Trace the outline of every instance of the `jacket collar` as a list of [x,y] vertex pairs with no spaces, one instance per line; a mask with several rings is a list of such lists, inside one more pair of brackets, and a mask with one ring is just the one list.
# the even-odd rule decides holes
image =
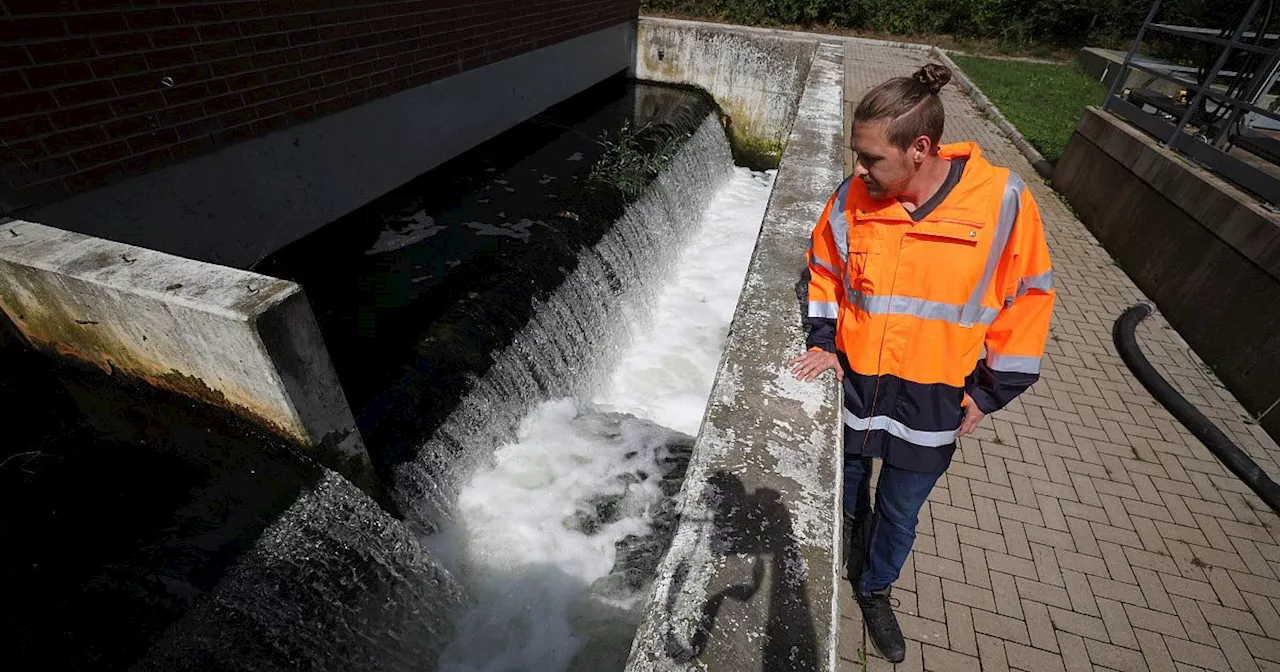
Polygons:
[[[975,142],[960,142],[940,145],[939,154],[942,158],[951,159],[963,158],[967,159],[960,181],[937,208],[927,216],[925,220],[950,220],[974,224],[980,226],[988,219],[991,206],[984,198],[974,198],[976,191],[983,190],[991,180],[996,169],[983,156],[980,147]],[[890,220],[914,223],[909,214],[896,199],[873,199],[867,194],[865,186],[860,180],[853,178],[851,206],[856,220]]]

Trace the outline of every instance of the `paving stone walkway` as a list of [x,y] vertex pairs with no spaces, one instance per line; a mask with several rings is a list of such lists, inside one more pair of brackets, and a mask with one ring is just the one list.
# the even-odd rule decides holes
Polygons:
[[[1042,211],[1054,259],[1059,297],[1042,381],[1012,406],[988,419],[973,438],[963,440],[957,458],[922,512],[917,542],[895,591],[909,648],[902,670],[1060,672],[1065,670],[1280,672],[1280,520],[1145,391],[1116,354],[1110,335],[1114,319],[1143,295],[1006,138],[977,112],[963,92],[950,85],[943,94],[948,116],[946,141],[977,140],[992,161],[1011,168],[1027,179]],[[1138,333],[1145,352],[1169,379],[1276,478],[1280,478],[1280,451],[1163,319],[1149,318]],[[846,123],[863,91],[892,76],[911,74],[928,56],[911,50],[846,43]],[[867,648],[858,610],[845,581],[841,604],[841,670],[862,670],[859,651]],[[871,653],[865,660],[869,671],[893,667]]]

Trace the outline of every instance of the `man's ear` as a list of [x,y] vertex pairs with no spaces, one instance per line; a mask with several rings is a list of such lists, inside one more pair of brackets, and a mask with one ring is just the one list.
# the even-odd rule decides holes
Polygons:
[[933,148],[932,143],[928,136],[919,136],[913,143],[911,149],[911,154],[913,159],[916,163],[920,163],[931,154]]

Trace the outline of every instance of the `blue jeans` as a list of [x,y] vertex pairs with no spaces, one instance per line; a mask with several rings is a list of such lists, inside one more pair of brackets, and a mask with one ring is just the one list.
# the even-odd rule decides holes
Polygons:
[[897,579],[914,543],[919,512],[933,487],[942,474],[908,471],[883,464],[878,481],[874,511],[871,506],[870,492],[872,469],[872,458],[845,453],[844,486],[844,507],[847,515],[853,519],[855,531],[861,529],[870,516],[869,544],[867,542],[863,570],[857,584],[863,594],[882,591],[892,585]]

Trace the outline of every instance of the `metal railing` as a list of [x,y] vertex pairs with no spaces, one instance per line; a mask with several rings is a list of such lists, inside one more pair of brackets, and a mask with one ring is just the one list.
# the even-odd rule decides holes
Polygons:
[[[1273,208],[1280,202],[1280,140],[1249,130],[1249,117],[1264,117],[1280,123],[1280,113],[1260,104],[1280,76],[1280,34],[1268,33],[1276,0],[1268,0],[1264,24],[1256,31],[1249,30],[1265,2],[1253,0],[1231,31],[1156,23],[1162,0],[1154,0],[1103,101],[1103,109],[1116,114],[1158,139],[1162,146],[1176,151],[1251,192]],[[1136,62],[1140,48],[1150,33],[1217,46],[1221,51],[1197,80],[1152,65]],[[1175,84],[1189,101],[1147,90],[1130,91],[1124,86],[1132,70]],[[1277,167],[1274,171],[1264,170],[1231,154],[1231,147],[1237,147]],[[1224,77],[1224,69],[1233,56],[1243,53],[1246,64]]]

